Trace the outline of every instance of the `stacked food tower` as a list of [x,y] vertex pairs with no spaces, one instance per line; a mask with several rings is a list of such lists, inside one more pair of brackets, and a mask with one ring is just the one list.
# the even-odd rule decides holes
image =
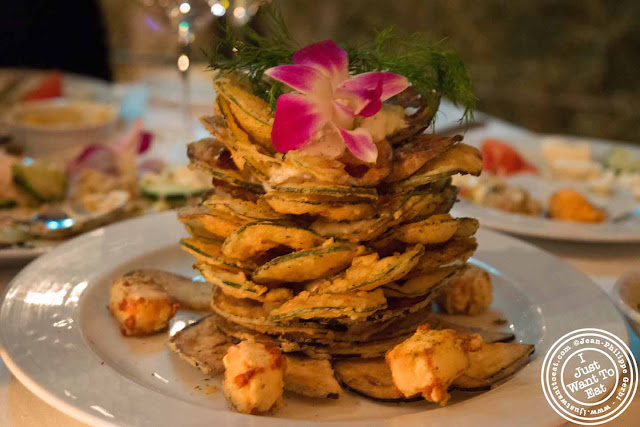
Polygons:
[[[436,112],[410,85],[388,100],[374,114],[358,123],[367,126],[378,155],[373,162],[366,162],[346,150],[337,156],[326,155],[322,148],[308,147],[277,152],[271,135],[278,136],[279,105],[274,114],[266,101],[252,94],[239,75],[227,74],[215,78],[215,114],[201,119],[213,137],[189,144],[188,153],[192,166],[211,175],[216,191],[199,206],[181,210],[178,217],[192,236],[181,241],[182,247],[196,257],[195,267],[214,288],[212,307],[217,315],[217,327],[231,338],[269,343],[286,353],[300,352],[314,358],[358,357],[377,358],[413,334],[430,316],[432,301],[440,289],[466,268],[465,263],[477,247],[474,236],[479,222],[470,218],[454,218],[448,213],[456,201],[457,189],[450,184],[452,174],[480,174],[482,163],[478,150],[461,142],[461,137],[444,137],[424,132]],[[284,125],[294,128],[300,124],[290,120]]]

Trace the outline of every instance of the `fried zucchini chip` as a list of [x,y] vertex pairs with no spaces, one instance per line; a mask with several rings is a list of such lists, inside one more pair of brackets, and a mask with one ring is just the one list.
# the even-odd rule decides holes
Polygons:
[[301,350],[307,355],[312,358],[320,358],[324,359],[331,358],[357,358],[366,359],[382,357],[388,351],[396,345],[403,341],[408,336],[402,336],[388,340],[376,341],[362,343],[337,343],[323,347],[317,346],[303,346]]
[[249,274],[258,266],[249,262],[243,262],[226,257],[221,251],[222,241],[218,240],[209,240],[198,238],[185,238],[180,240],[180,245],[182,249],[194,256],[198,262],[211,265],[217,268],[228,270],[231,272],[242,272]]
[[262,186],[259,182],[253,182],[251,177],[246,174],[239,171],[233,162],[230,157],[230,153],[222,143],[212,138],[205,138],[188,145],[187,153],[192,166],[212,176],[214,180],[236,189],[247,191],[256,194],[260,194],[264,193]]
[[479,227],[479,221],[474,218],[470,218],[465,217],[461,218],[457,218],[458,227],[455,233],[456,237],[466,238],[471,237],[476,233]]
[[307,284],[306,289],[317,293],[341,293],[359,290],[368,291],[401,279],[412,270],[424,252],[424,247],[418,244],[401,254],[396,254],[380,259],[377,253],[360,256],[354,259],[352,265],[342,273],[333,278],[320,280]]
[[390,215],[386,215],[378,218],[360,220],[356,221],[331,221],[323,218],[319,218],[311,224],[310,229],[325,237],[333,237],[344,240],[348,240],[354,242],[373,240],[383,234],[392,224],[392,219]]
[[331,363],[327,360],[320,360],[298,355],[290,354],[286,356],[287,360],[284,378],[284,390],[290,392],[312,398],[323,398],[338,399],[342,391],[338,382],[336,381]]
[[231,151],[236,153],[243,158],[246,163],[252,167],[252,172],[259,176],[263,180],[267,180],[270,176],[272,171],[281,167],[283,163],[279,154],[275,154],[271,146],[267,149],[253,144],[244,130],[240,128],[236,120],[231,112],[230,105],[225,99],[218,97],[217,102],[221,114],[225,119],[227,128],[229,132],[223,134],[224,136],[220,138]]
[[202,275],[204,279],[213,284],[219,286],[222,291],[229,295],[239,298],[247,298],[261,301],[261,296],[267,293],[269,288],[255,283],[247,279],[246,275],[240,272],[236,273],[229,272],[222,269],[217,269],[209,265],[201,263],[197,263],[193,265]]
[[263,303],[254,299],[239,298],[226,294],[221,288],[215,288],[213,294],[213,298],[211,302],[211,306],[218,316],[234,323],[265,325],[276,325],[268,319],[269,310],[265,307]]
[[395,191],[402,191],[408,188],[413,188],[446,178],[456,174],[469,174],[477,176],[481,173],[482,167],[482,159],[478,149],[469,145],[458,143],[443,153],[428,162],[420,169],[407,179],[394,183],[391,188]]
[[243,130],[256,142],[267,150],[273,150],[271,139],[271,134],[273,123],[273,119],[269,105],[263,100],[247,91],[235,81],[229,78],[218,78],[214,80],[214,87],[219,95],[224,97],[227,100],[231,113]]
[[375,313],[366,320],[381,321],[398,319],[411,314],[416,313],[430,306],[437,295],[437,292],[431,292],[425,295],[417,297],[387,298],[387,307],[385,310],[381,310]]
[[249,339],[273,345],[279,348],[284,352],[288,353],[295,352],[302,352],[310,358],[326,360],[335,357],[353,357],[370,358],[383,356],[385,352],[399,343],[407,337],[403,336],[394,339],[363,343],[340,342],[327,345],[321,345],[314,343],[307,343],[288,340],[279,335],[277,337],[259,333],[241,326],[235,323],[227,322],[219,322],[219,327],[223,332],[232,337],[239,340]]
[[385,178],[385,182],[394,182],[403,180],[411,176],[429,161],[435,158],[443,153],[456,143],[462,140],[462,136],[458,135],[451,137],[445,137],[434,134],[423,133],[417,136],[405,144],[397,148],[394,152],[394,157],[392,165],[392,172]]
[[285,246],[295,250],[309,249],[318,246],[324,242],[324,238],[311,231],[288,224],[281,223],[261,222],[253,222],[239,228],[234,232],[229,235],[222,245],[222,252],[228,257],[241,260],[246,260],[280,246]]
[[353,320],[365,318],[377,310],[384,309],[387,305],[382,290],[378,289],[370,292],[354,292],[339,294],[312,294],[306,290],[302,292],[276,309],[271,311],[269,316],[273,321],[285,323],[295,319],[332,318],[347,317]]
[[375,240],[390,228],[400,223],[410,221],[418,217],[428,216],[438,211],[448,211],[456,200],[457,188],[448,185],[448,180],[434,185],[404,193],[391,194],[381,197],[376,208],[377,216],[373,218],[354,221],[331,221],[323,218],[319,218],[311,224],[310,228],[325,237],[332,237],[355,242]]
[[368,186],[369,185],[375,185],[383,181],[392,171],[392,163],[394,154],[393,149],[387,140],[383,139],[375,142],[378,152],[377,160],[375,165],[371,165],[363,162],[355,157],[350,152],[346,152],[341,161],[346,163],[345,170],[349,175],[358,180],[358,185]]
[[204,127],[208,130],[229,149],[232,158],[237,168],[243,171],[247,169],[247,165],[251,167],[251,172],[257,176],[262,180],[268,180],[271,171],[276,169],[282,166],[282,161],[277,157],[266,151],[264,148],[254,145],[245,131],[240,128],[231,113],[228,101],[220,97],[216,98],[216,105],[219,115],[201,117],[200,120]]
[[277,193],[284,193],[298,196],[300,200],[307,201],[322,201],[365,200],[374,201],[378,199],[378,194],[376,188],[364,187],[355,187],[322,183],[308,182],[287,182],[272,187],[272,192]]
[[458,262],[466,262],[473,254],[477,247],[476,239],[471,237],[467,238],[454,237],[442,245],[425,248],[425,252],[409,276],[417,275],[435,270],[445,265]]
[[445,242],[452,238],[458,229],[458,221],[447,214],[434,215],[426,219],[404,224],[397,229],[393,234],[394,238],[407,243],[437,244]]
[[437,287],[443,286],[460,273],[462,266],[453,266],[449,267],[443,267],[439,269],[413,277],[400,284],[392,283],[386,284],[383,288],[386,297],[416,297],[425,295],[432,291]]
[[201,222],[196,220],[191,220],[186,218],[180,221],[184,226],[186,230],[192,237],[196,239],[200,239],[210,241],[221,239],[222,237],[214,234],[210,232],[205,228]]
[[[372,167],[367,165],[357,164],[348,165],[339,160],[326,157],[306,154],[298,150],[289,151],[284,157],[284,164],[299,170],[300,174],[311,175],[316,181],[356,187],[373,187],[377,185],[387,176],[390,171],[390,157],[384,155],[388,149],[384,144],[389,144],[385,141],[377,144],[379,151],[379,155],[376,165]],[[384,151],[383,155],[380,154],[382,148]]]
[[337,221],[346,220],[356,220],[370,218],[375,214],[375,205],[369,202],[355,201],[322,201],[304,200],[286,193],[267,193],[264,197],[268,204],[276,211],[284,214],[321,216],[328,219]]
[[453,205],[457,198],[458,188],[451,186],[447,186],[439,190],[435,191],[432,189],[417,189],[410,192],[406,193],[406,197],[398,210],[393,214],[397,219],[396,223],[411,222],[418,218],[423,218],[435,214],[439,211],[447,212]]
[[259,221],[270,221],[286,219],[286,215],[274,211],[263,199],[259,199],[255,202],[221,197],[217,195],[213,195],[202,203],[213,212],[217,211],[229,216],[241,218],[242,220]]
[[228,349],[234,342],[231,338],[219,330],[216,324],[216,316],[212,315],[203,318],[187,326],[172,337],[168,344],[169,348],[175,352],[184,360],[201,371],[205,374],[210,375],[221,374],[224,370],[224,366],[222,360]]
[[350,265],[355,256],[362,252],[363,247],[348,243],[334,243],[330,240],[322,246],[300,251],[277,257],[257,268],[252,275],[252,279],[257,282],[277,283],[288,282],[302,282],[337,273]]
[[453,381],[452,386],[457,389],[468,391],[476,391],[489,389],[511,376],[527,364],[530,356],[534,352],[535,348],[532,344],[509,343],[488,343],[484,342],[480,350],[469,354],[470,366],[458,377]]
[[[178,220],[186,226],[189,231],[196,230],[194,236],[198,236],[207,237],[207,235],[214,236],[219,239],[224,238],[230,235],[236,230],[249,221],[223,214],[219,212],[212,212],[208,209],[201,206],[196,207],[186,207],[178,210]],[[201,234],[197,230],[206,229],[206,235]]]
[[[394,145],[400,144],[405,141],[422,132],[429,126],[438,109],[440,101],[440,93],[435,93],[429,97],[422,96],[416,89],[410,86],[395,97],[395,104],[402,106],[405,110],[405,120],[407,127],[388,137],[389,142]],[[406,113],[407,109],[415,110],[410,114]]]

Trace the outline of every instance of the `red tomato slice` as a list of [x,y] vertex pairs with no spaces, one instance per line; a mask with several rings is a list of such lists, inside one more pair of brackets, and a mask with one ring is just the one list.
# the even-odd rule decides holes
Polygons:
[[523,172],[537,173],[537,168],[533,165],[527,162],[513,147],[502,141],[490,138],[483,141],[481,147],[481,151],[483,159],[483,170],[499,175],[508,175]]
[[39,86],[29,92],[23,97],[23,101],[29,101],[53,98],[62,96],[62,74],[58,71],[54,71],[47,74],[42,80]]

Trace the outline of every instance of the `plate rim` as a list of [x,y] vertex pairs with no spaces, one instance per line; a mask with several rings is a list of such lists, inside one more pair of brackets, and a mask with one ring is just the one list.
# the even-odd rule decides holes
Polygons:
[[[12,374],[37,396],[56,409],[82,422],[102,426],[117,426],[122,424],[113,423],[67,401],[29,375],[11,355],[4,341],[3,326],[10,322],[0,322],[0,356]],[[7,287],[5,294],[9,295],[14,288],[21,285],[21,279],[32,271],[36,271],[41,265],[45,265],[48,259],[63,251],[70,246],[75,246],[78,242],[97,238],[104,233],[105,229],[122,228],[128,228],[138,222],[154,222],[170,215],[175,222],[175,212],[171,211],[131,219],[98,229],[74,238],[62,244],[30,264],[13,278]],[[564,270],[581,276],[585,286],[589,286],[605,296],[607,294],[587,276],[570,265],[549,253],[529,243],[508,235],[485,229],[480,231],[488,238],[495,237],[507,240],[519,247],[554,259],[555,263],[563,266]],[[611,313],[622,332],[619,336],[624,341],[628,343],[629,339],[623,316],[616,309],[613,301],[609,301],[612,309]],[[293,422],[299,424],[311,421],[312,420],[290,420],[278,418],[262,418],[265,425],[289,424]],[[320,421],[321,424],[353,424],[359,421],[346,421]],[[246,417],[241,420],[236,418],[238,424],[251,424],[255,421],[254,417]],[[4,316],[8,299],[5,298],[0,309],[0,321]],[[364,420],[359,422],[368,423],[372,420]],[[151,393],[158,393],[153,390],[147,390]],[[382,423],[390,421],[385,418]]]
[[[533,227],[535,226],[522,227],[521,224],[511,224],[511,222],[520,219],[524,221],[528,219],[525,215],[521,215],[513,213],[503,212],[497,209],[473,204],[468,201],[462,200],[454,206],[451,213],[461,216],[471,216],[479,220],[481,225],[496,231],[508,234],[514,236],[530,237],[542,239],[549,241],[578,242],[587,243],[610,244],[619,244],[640,243],[640,227],[638,232],[634,233],[625,233],[623,230],[615,234],[564,233],[555,229],[552,236],[549,231],[545,232],[543,228]],[[558,220],[554,221],[549,219],[535,217],[535,219],[546,221],[550,224],[562,225],[565,221]],[[582,225],[578,223],[566,222],[569,226]],[[581,224],[584,226],[598,226],[598,224]],[[482,211],[488,212],[483,216]]]

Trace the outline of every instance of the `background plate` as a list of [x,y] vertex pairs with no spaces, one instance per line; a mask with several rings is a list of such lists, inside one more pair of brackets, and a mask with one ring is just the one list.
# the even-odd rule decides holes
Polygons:
[[[640,203],[636,201],[628,190],[619,189],[610,197],[597,196],[588,191],[588,183],[579,181],[552,180],[528,174],[521,174],[504,177],[505,182],[525,189],[546,206],[550,195],[560,189],[573,189],[581,192],[596,204],[605,208],[610,217],[619,217],[626,213],[636,212],[629,218],[615,222],[607,222],[600,224],[590,224],[553,220],[543,217],[534,217],[504,212],[499,210],[474,204],[466,200],[456,204],[452,213],[459,216],[469,216],[479,219],[482,225],[494,229],[520,235],[556,240],[599,242],[640,242]],[[591,146],[592,158],[597,159],[602,158],[614,147],[626,149],[640,157],[640,150],[637,145],[621,142],[571,136],[545,135],[535,134],[521,129],[506,126],[500,121],[495,121],[480,129],[473,129],[466,133],[464,142],[479,148],[485,138],[494,138],[502,140],[512,146],[528,160],[536,164],[541,170],[544,163],[541,152],[541,142],[543,138],[551,136],[561,138],[564,143],[587,143]]]

